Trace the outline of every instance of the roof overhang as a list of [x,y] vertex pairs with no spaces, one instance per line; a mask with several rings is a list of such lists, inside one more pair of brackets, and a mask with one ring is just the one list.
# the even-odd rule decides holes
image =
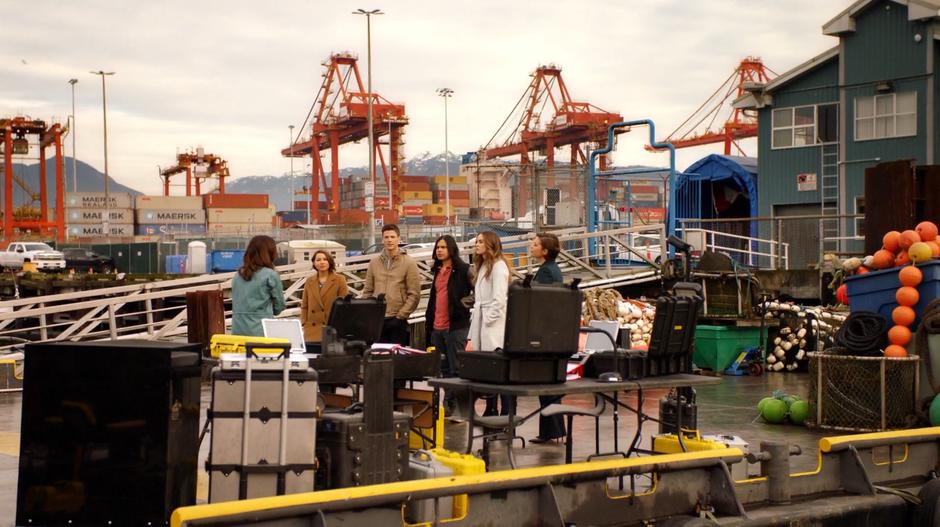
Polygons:
[[776,89],[812,70],[838,57],[840,49],[836,46],[783,73],[759,90],[752,90],[733,101],[733,107],[739,109],[759,109],[771,105],[773,101],[772,94]]
[[[827,35],[836,36],[846,33],[855,32],[855,17],[877,0],[858,0],[822,26],[822,32]],[[890,0],[897,4],[908,6],[908,21],[931,19],[940,17],[940,1],[932,0]]]

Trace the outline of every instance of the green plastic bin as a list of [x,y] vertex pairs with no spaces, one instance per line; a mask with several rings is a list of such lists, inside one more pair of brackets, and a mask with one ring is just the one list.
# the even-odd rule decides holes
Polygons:
[[760,327],[754,327],[718,326],[698,325],[695,332],[695,348],[693,356],[693,363],[700,368],[710,369],[716,372],[722,372],[729,367],[732,363],[744,349],[758,346],[760,342]]

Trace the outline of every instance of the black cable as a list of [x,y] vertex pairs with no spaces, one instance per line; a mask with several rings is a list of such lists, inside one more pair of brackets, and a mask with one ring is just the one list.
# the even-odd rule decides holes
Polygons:
[[838,346],[847,349],[852,355],[869,356],[880,356],[887,343],[887,331],[888,327],[887,320],[877,313],[865,311],[856,311],[849,314],[836,334],[835,341]]

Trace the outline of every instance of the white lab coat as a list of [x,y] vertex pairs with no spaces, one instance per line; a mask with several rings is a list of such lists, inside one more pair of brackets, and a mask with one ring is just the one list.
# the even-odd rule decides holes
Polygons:
[[471,351],[494,351],[503,348],[506,319],[508,290],[510,275],[509,269],[504,260],[500,259],[495,262],[489,277],[485,277],[485,268],[481,268],[476,280],[474,295],[475,299],[471,319],[470,331]]

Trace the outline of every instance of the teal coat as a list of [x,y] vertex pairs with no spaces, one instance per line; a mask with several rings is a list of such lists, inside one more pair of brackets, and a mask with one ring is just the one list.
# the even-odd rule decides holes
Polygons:
[[237,272],[233,280],[232,287],[232,324],[231,331],[232,335],[257,336],[263,336],[262,319],[271,318],[280,313],[285,307],[283,284],[277,272],[269,268],[262,268],[255,273],[250,280],[246,281]]

